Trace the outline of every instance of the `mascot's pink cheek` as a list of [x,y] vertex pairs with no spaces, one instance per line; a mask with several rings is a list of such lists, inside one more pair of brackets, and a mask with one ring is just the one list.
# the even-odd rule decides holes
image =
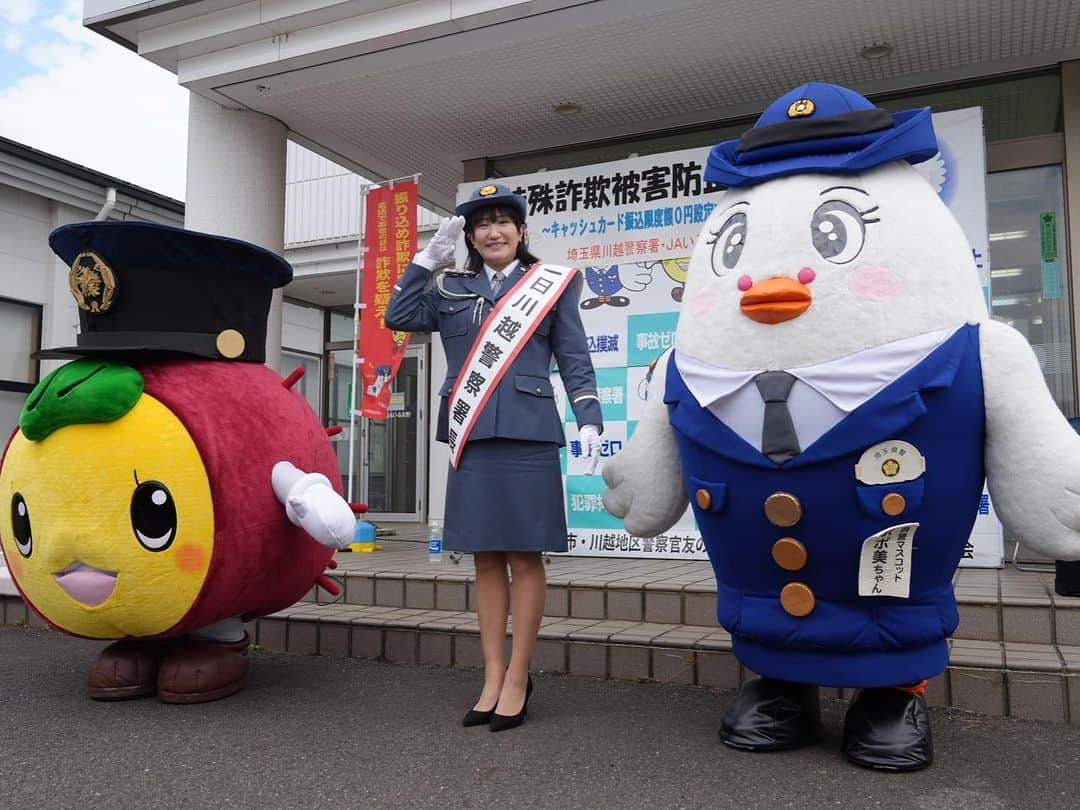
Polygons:
[[860,298],[873,301],[887,301],[898,295],[903,289],[903,282],[900,276],[889,267],[864,265],[856,269],[849,278],[848,285],[851,292]]
[[706,287],[698,292],[689,300],[685,303],[693,317],[700,318],[710,315],[718,299],[718,293],[713,287]]

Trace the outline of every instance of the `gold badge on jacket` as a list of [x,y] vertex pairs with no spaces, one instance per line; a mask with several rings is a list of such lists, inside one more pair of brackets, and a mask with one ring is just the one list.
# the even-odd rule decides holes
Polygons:
[[81,309],[93,313],[105,312],[111,307],[117,288],[115,275],[107,263],[96,254],[88,251],[79,254],[72,263],[69,275],[69,285],[74,298]]
[[858,481],[868,485],[875,485],[901,483],[917,479],[925,472],[926,462],[920,451],[912,444],[898,440],[891,440],[874,445],[863,453],[855,467],[855,474]]

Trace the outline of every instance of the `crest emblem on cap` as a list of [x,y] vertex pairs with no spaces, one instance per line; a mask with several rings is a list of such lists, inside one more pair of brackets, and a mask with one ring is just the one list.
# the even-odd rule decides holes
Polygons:
[[803,98],[795,101],[789,106],[787,114],[789,118],[795,118],[808,116],[813,114],[815,110],[815,104],[811,99]]
[[479,190],[478,194],[482,197],[490,196],[496,194],[498,190],[495,185],[486,185]]
[[91,313],[99,313],[107,311],[111,307],[117,287],[115,275],[106,262],[93,252],[88,251],[79,254],[72,263],[69,275],[69,285],[74,298],[81,309]]

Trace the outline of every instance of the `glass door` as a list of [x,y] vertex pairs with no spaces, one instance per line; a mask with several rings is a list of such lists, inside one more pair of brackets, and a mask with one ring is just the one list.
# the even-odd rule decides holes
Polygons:
[[421,501],[426,463],[426,423],[423,417],[426,410],[427,391],[424,358],[426,346],[410,346],[393,381],[388,418],[384,420],[363,420],[363,448],[362,452],[365,501],[374,517],[393,520],[418,521],[422,519],[423,505]]
[[1073,342],[1062,168],[1059,164],[990,173],[987,179],[988,207],[990,234],[992,316],[1007,322],[1026,336],[1038,358],[1045,380],[1059,407],[1067,417],[1077,416],[1072,347]]
[[[352,485],[353,499],[368,504],[370,519],[417,522],[423,520],[427,505],[423,502],[427,457],[427,393],[426,360],[427,344],[410,346],[393,381],[388,419],[376,420],[357,417],[352,463],[353,477]],[[343,426],[346,430],[336,444],[345,492],[350,492],[348,435],[351,368],[340,361],[351,356],[351,351],[335,352],[335,370],[330,387],[331,423]]]
[[[991,275],[991,301],[993,318],[1005,321],[1025,335],[1038,359],[1045,380],[1058,406],[1067,417],[1077,417],[1073,356],[1073,328],[1071,315],[1063,175],[1061,164],[992,172],[987,179]],[[1014,538],[1006,537],[1006,556],[1019,565],[1034,562],[1042,566],[1027,570],[1054,570],[1049,561],[1020,546]]]

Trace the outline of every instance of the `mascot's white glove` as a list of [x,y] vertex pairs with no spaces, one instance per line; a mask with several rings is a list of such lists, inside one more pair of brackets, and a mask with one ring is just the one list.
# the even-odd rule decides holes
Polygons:
[[328,479],[320,473],[305,473],[286,460],[276,463],[272,471],[272,486],[276,497],[285,507],[287,517],[293,524],[303,529],[320,544],[335,549],[345,548],[352,542],[356,524],[356,518],[347,501],[334,491]]
[[593,425],[585,425],[580,428],[579,433],[582,451],[588,465],[587,470],[587,474],[591,475],[595,473],[596,468],[599,461],[602,445],[599,428]]
[[433,272],[454,264],[457,241],[465,226],[465,218],[460,216],[454,216],[444,220],[435,234],[424,248],[414,256],[413,262]]

